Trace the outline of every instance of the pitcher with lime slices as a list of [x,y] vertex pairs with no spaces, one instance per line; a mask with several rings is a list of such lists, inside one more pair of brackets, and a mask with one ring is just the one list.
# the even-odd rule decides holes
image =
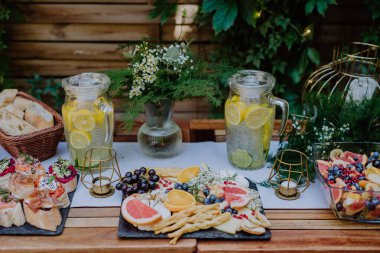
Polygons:
[[[65,136],[72,163],[79,167],[83,167],[85,152],[95,147],[108,147],[112,148],[114,125],[114,112],[112,103],[107,93],[110,82],[110,80],[106,75],[97,73],[83,73],[78,75],[66,78],[62,80],[63,87],[66,93],[65,103],[62,108],[62,113],[64,122]],[[92,154],[93,157],[97,156],[101,159],[108,154]]]
[[275,117],[275,106],[279,106],[282,111],[282,123],[278,134],[282,134],[285,128],[288,116],[288,103],[284,100],[277,98],[272,95],[272,90],[275,84],[275,78],[270,74],[265,72],[253,70],[243,70],[229,78],[230,93],[225,105],[226,138],[227,146],[227,151],[229,160],[234,166],[244,169],[257,169],[264,166],[269,151]]

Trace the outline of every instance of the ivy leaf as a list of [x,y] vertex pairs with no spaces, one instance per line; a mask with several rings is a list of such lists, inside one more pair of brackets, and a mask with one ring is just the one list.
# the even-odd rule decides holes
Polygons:
[[173,16],[176,13],[177,9],[177,4],[170,3],[166,0],[156,0],[154,3],[154,9],[149,13],[148,18],[150,19],[154,19],[158,17],[161,17],[160,23],[162,25],[166,23],[169,17]]
[[255,28],[258,17],[255,13],[256,9],[253,2],[252,1],[242,0],[244,1],[240,1],[239,9],[241,17],[251,26]]
[[201,12],[205,13],[209,13],[214,11],[218,9],[220,6],[221,5],[219,0],[204,0],[202,4],[201,11]]
[[290,22],[290,19],[289,18],[285,18],[285,17],[281,15],[281,16],[276,17],[274,21],[276,25],[282,27],[284,31],[285,30],[286,30],[287,27],[289,22]]
[[215,32],[215,34],[218,34],[223,31],[227,31],[233,24],[237,16],[238,11],[238,7],[236,1],[234,0],[230,0],[226,1],[223,1],[223,4],[219,3],[219,7],[216,11],[213,18],[212,23],[213,28]]
[[279,73],[284,74],[285,70],[285,68],[287,64],[285,61],[277,60],[279,61],[275,61],[273,62],[272,71],[274,75],[277,72],[281,72]]
[[265,37],[267,33],[269,28],[272,26],[269,20],[267,20],[260,26],[259,30],[262,36]]
[[283,39],[285,43],[286,44],[289,51],[290,51],[290,50],[294,44],[298,39],[299,35],[294,32],[288,32],[284,35]]
[[320,63],[320,56],[317,50],[313,48],[307,48],[307,55],[311,62],[315,64],[315,65],[319,65]]
[[305,5],[305,14],[308,15],[312,12],[315,7],[316,3],[317,0],[308,0]]
[[323,16],[324,16],[325,13],[327,9],[329,4],[333,4],[335,5],[337,4],[335,0],[318,0],[316,6],[317,4],[317,9],[319,14]]

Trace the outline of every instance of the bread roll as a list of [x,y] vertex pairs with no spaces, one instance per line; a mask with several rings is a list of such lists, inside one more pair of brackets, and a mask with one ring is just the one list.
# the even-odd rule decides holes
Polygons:
[[24,118],[24,111],[20,110],[18,107],[13,104],[10,104],[0,109],[1,110],[6,110],[19,118],[22,119]]
[[58,226],[61,224],[62,220],[61,214],[60,213],[58,207],[54,206],[48,208],[50,209],[43,210],[45,209],[39,209],[35,212],[29,208],[29,206],[24,200],[23,204],[26,221],[35,227],[51,231],[56,231]]
[[26,109],[27,108],[34,102],[32,101],[31,101],[22,97],[18,96],[14,99],[14,100],[13,104],[20,110],[24,112]]
[[0,94],[0,108],[12,103],[14,100],[18,92],[18,90],[16,89],[4,89]]
[[21,203],[14,200],[13,200],[9,203],[1,203],[0,201],[0,226],[7,227],[11,227],[12,225],[21,226],[25,223],[25,219],[23,211],[21,205]]
[[31,133],[38,131],[39,130],[27,122],[19,118],[6,110],[2,110],[1,112],[0,110],[0,129],[7,134],[12,136],[16,136],[23,135]]
[[31,124],[35,127],[40,130],[55,126],[54,125],[54,120],[53,115],[39,104],[34,102],[27,108],[26,107],[25,116],[25,120]]

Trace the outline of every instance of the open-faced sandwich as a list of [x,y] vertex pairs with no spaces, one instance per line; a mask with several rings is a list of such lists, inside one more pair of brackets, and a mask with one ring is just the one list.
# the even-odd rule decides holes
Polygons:
[[15,170],[15,163],[14,159],[10,158],[4,158],[0,160],[0,188],[7,189],[9,189],[9,184],[10,178],[12,174]]
[[68,195],[63,186],[60,182],[56,181],[56,179],[55,175],[50,174],[46,174],[46,175],[41,176],[34,181],[35,189],[42,191],[47,190],[54,201],[55,200],[57,203],[59,208],[65,208],[69,206],[70,205],[70,201]]
[[15,163],[15,171],[12,175],[9,182],[9,188],[13,195],[15,197],[19,199],[23,199],[30,193],[34,190],[34,183],[35,179],[42,175],[47,174],[44,168],[37,158],[36,159],[29,155],[21,154]]
[[0,188],[0,226],[9,227],[13,226],[11,225],[21,226],[25,223],[25,219],[21,204],[18,200],[14,198],[8,190]]
[[26,221],[32,225],[39,228],[52,231],[56,231],[58,226],[62,223],[62,218],[58,208],[54,201],[51,197],[48,190],[42,191],[35,190],[25,198],[23,204],[25,215]]
[[73,192],[75,189],[77,185],[77,172],[75,168],[69,161],[59,157],[57,161],[52,165],[49,168],[49,174],[51,174],[55,175],[57,181],[61,183],[65,189],[67,193]]

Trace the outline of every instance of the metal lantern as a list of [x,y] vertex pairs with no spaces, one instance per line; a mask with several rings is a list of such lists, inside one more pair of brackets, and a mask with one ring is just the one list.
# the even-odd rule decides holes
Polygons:
[[99,198],[103,198],[107,197],[112,196],[116,189],[111,184],[121,180],[122,178],[118,164],[116,151],[110,148],[106,147],[97,147],[89,150],[85,154],[85,160],[82,169],[81,181],[86,188],[89,189],[90,193],[93,197]]
[[303,153],[299,151],[290,149],[285,149],[279,151],[276,156],[276,159],[273,165],[268,181],[275,190],[275,195],[282,199],[291,200],[298,199],[301,193],[305,191],[309,187],[310,183],[308,176],[308,171],[307,156]]
[[315,93],[317,97],[321,94],[326,94],[329,98],[338,91],[342,93],[341,101],[353,100],[357,102],[363,101],[365,99],[371,99],[374,95],[380,91],[380,62],[378,52],[379,47],[376,45],[359,42],[353,42],[347,46],[338,46],[334,48],[333,55],[333,61],[320,67],[310,75],[303,88],[303,99],[305,102],[307,93]]

